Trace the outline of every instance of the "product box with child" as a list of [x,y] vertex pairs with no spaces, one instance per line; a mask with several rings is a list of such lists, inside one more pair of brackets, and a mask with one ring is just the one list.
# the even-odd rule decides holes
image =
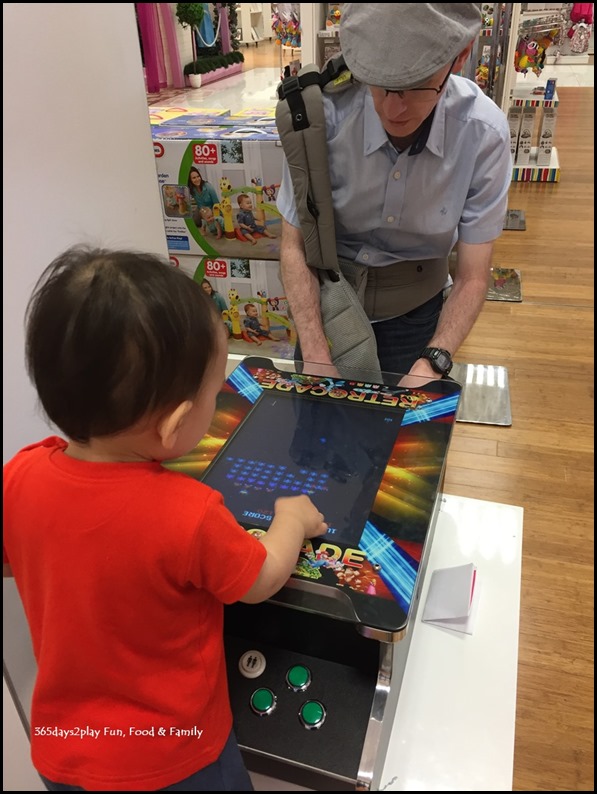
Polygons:
[[156,125],[152,129],[157,172],[161,195],[168,248],[171,253],[224,258],[248,258],[262,260],[280,260],[281,217],[275,204],[282,174],[283,151],[275,128],[216,126],[195,127],[187,126],[176,127]]
[[175,254],[170,254],[171,263],[199,283],[216,304],[227,333],[229,353],[244,355],[265,355],[276,358],[293,359],[297,339],[295,326],[290,316],[288,304],[280,278],[278,262],[243,258],[227,259]]

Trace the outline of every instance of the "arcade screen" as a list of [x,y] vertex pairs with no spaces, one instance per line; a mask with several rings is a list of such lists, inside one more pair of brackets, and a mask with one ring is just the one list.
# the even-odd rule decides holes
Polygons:
[[[413,599],[426,541],[434,524],[438,492],[462,387],[447,379],[428,382],[417,388],[364,382],[342,377],[330,378],[277,369],[270,359],[255,356],[244,359],[223,384],[212,423],[204,439],[188,454],[164,465],[197,478],[224,495],[225,504],[243,527],[255,534],[270,528],[276,498],[307,494],[325,517],[330,529],[325,536],[304,543],[293,576],[295,588],[317,599],[317,610],[334,615],[338,603],[347,604],[345,616],[366,625],[396,631],[405,626]],[[333,589],[340,598],[330,599],[321,591],[320,584]]]
[[203,482],[226,495],[226,504],[238,520],[248,522],[257,527],[267,528],[271,523],[275,498],[283,496],[308,495],[323,514],[329,526],[327,539],[346,545],[358,544],[397,437],[404,411],[332,401],[325,402],[302,395],[263,393],[250,412],[250,421],[244,422],[206,472]]

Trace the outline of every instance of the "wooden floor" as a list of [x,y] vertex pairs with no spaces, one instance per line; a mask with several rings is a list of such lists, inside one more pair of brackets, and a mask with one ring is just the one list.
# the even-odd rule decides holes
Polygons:
[[264,40],[256,46],[254,44],[241,46],[240,50],[243,54],[245,59],[244,64],[244,69],[247,70],[254,68],[269,67],[279,67],[281,62],[280,55],[282,55],[282,65],[288,64],[291,60],[301,59],[301,50],[294,50],[284,47],[280,53],[280,46],[273,40]]
[[521,269],[523,303],[487,302],[475,328],[456,356],[459,361],[507,366],[509,375],[513,420],[512,428],[457,424],[446,465],[446,493],[523,506],[524,510],[523,555],[514,786],[517,791],[592,791],[594,787],[593,735],[594,492],[593,391],[594,372],[593,223],[594,197],[593,124],[593,88],[560,88],[556,140],[561,162],[561,181],[557,184],[512,184],[508,208],[526,211],[527,232],[506,231],[496,244],[494,265]]
[[[514,786],[516,791],[592,791],[594,787],[593,674],[594,565],[593,520],[594,443],[593,439],[594,321],[593,274],[594,161],[593,156],[593,88],[558,88],[560,102],[555,138],[561,162],[561,181],[557,184],[512,184],[508,208],[526,211],[527,232],[506,231],[496,245],[493,265],[521,269],[523,303],[487,302],[475,328],[455,357],[459,362],[500,365],[508,368],[513,420],[511,428],[457,423],[446,466],[445,493],[523,506],[524,528]],[[263,42],[257,47],[243,47],[245,69],[279,65],[279,51],[272,43]],[[298,55],[284,51],[284,63]]]

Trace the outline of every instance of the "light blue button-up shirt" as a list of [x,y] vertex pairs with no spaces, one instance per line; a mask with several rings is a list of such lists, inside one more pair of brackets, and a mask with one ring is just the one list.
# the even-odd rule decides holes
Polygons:
[[[374,108],[371,94],[366,86],[358,84],[343,92],[324,96],[330,176],[332,188],[338,255],[368,266],[383,266],[398,261],[447,257],[458,239],[473,245],[488,242],[501,236],[512,172],[509,129],[505,115],[472,81],[452,75],[438,103],[426,143],[418,154],[409,156],[410,148],[398,153],[390,141]],[[284,160],[284,171],[277,199],[277,208],[291,225],[300,227],[290,175]]]

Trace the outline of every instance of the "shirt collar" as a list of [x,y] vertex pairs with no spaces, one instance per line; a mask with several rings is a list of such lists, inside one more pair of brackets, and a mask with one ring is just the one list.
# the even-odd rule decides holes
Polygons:
[[[446,103],[446,95],[449,90],[449,83],[448,88],[440,98],[440,100],[429,117],[425,120],[418,138],[410,147],[409,156],[416,155],[426,147],[434,154],[440,157],[444,157],[445,127]],[[369,155],[376,151],[389,142],[387,134],[373,105],[373,100],[369,91],[367,91],[364,107],[364,144],[363,149],[364,155]]]

